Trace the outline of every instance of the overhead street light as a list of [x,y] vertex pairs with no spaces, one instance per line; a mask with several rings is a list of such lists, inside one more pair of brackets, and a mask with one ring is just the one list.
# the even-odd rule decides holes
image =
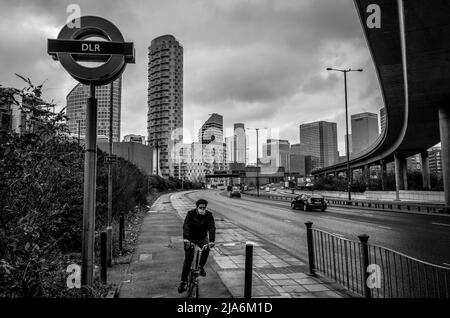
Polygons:
[[245,128],[249,130],[251,130],[252,129],[256,131],[256,169],[257,176],[256,177],[256,181],[257,195],[259,198],[259,169],[258,159],[259,145],[259,130],[262,129],[268,129],[266,128]]
[[361,72],[364,70],[362,69],[341,69],[331,68],[329,67],[325,69],[328,71],[336,71],[344,73],[344,77],[345,99],[345,106],[346,128],[346,146],[347,168],[347,182],[348,200],[351,200],[351,187],[352,179],[350,170],[349,159],[349,141],[348,120],[348,112],[347,91],[347,73],[352,72]]

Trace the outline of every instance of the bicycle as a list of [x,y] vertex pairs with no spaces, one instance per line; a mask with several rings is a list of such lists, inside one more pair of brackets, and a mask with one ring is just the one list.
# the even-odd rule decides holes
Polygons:
[[195,255],[193,260],[192,263],[190,272],[188,276],[187,289],[187,298],[199,298],[199,283],[198,279],[199,273],[199,262],[201,253],[206,247],[214,245],[211,243],[208,244],[205,244],[201,249],[198,245],[194,245],[195,251]]

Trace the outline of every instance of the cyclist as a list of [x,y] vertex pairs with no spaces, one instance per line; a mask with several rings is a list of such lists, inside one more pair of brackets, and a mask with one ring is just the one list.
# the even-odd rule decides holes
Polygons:
[[209,253],[209,249],[214,246],[215,236],[215,222],[212,213],[206,209],[208,203],[207,200],[199,199],[196,203],[196,209],[188,211],[183,226],[183,236],[185,256],[181,277],[181,282],[178,288],[178,292],[181,293],[186,290],[187,280],[192,262],[194,257],[194,246],[205,247],[202,252],[199,262],[199,276],[206,276],[206,273],[204,269]]

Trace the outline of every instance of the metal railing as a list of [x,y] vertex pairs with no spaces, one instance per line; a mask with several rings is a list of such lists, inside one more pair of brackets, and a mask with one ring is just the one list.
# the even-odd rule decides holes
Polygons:
[[[351,208],[351,207],[374,210],[402,212],[415,212],[433,214],[449,214],[450,207],[437,203],[419,203],[411,202],[389,201],[379,201],[356,199],[349,200],[342,198],[337,198],[325,197],[325,200],[329,206],[345,206]],[[288,195],[274,194],[269,194],[261,193],[259,197],[266,199],[278,201],[290,201],[299,194]],[[243,192],[244,194],[252,196],[257,196],[257,194],[249,192]]]
[[426,203],[404,202],[397,201],[365,200],[359,199],[355,200],[351,200],[340,198],[331,198],[329,197],[325,199],[329,205],[344,205],[348,207],[368,208],[372,209],[385,210],[401,211],[406,212],[414,212],[444,214],[448,213],[450,207],[446,207],[445,205],[437,203]]
[[416,259],[385,247],[369,244],[367,235],[358,235],[359,241],[353,241],[322,230],[312,229],[312,222],[305,223],[307,230],[308,254],[309,260],[310,274],[315,275],[316,271],[334,280],[355,294],[368,298],[450,298],[450,268],[437,265]]

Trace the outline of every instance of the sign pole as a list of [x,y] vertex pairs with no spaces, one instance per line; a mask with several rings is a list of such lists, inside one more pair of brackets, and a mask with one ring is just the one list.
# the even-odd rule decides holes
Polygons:
[[[111,100],[113,95],[113,81],[121,75],[128,63],[135,63],[134,43],[130,42],[125,42],[123,36],[118,28],[108,20],[95,16],[84,16],[79,18],[81,27],[73,28],[67,24],[61,29],[57,39],[48,39],[47,52],[54,60],[59,61],[66,71],[76,80],[85,85],[89,85],[90,94],[86,104],[85,162],[84,171],[83,229],[82,234],[82,262],[81,279],[82,285],[92,286],[94,278],[95,220],[96,198],[97,128],[97,100],[95,96],[95,87],[111,83]],[[107,232],[109,233],[109,241],[107,245],[107,263],[111,264],[112,240],[112,170],[110,165],[108,183],[109,187],[108,192],[109,201],[108,206]],[[86,67],[78,62],[104,62],[94,69]],[[110,150],[107,159],[108,163],[112,165],[112,131],[110,130]],[[86,40],[88,37],[96,37],[109,38],[109,41],[94,41]],[[112,127],[112,101],[111,101],[110,122],[110,128]]]
[[94,260],[95,226],[96,185],[96,159],[97,137],[97,100],[95,96],[95,85],[90,83],[90,96],[87,100],[86,111],[86,137],[85,158],[84,183],[83,225],[82,254],[82,285],[92,286],[93,282]]
[[[113,187],[112,172],[112,167],[113,163],[111,162],[108,167],[108,200],[107,223],[107,263],[108,267],[112,267],[112,200],[113,192],[112,185]],[[114,82],[110,82],[110,93],[109,126],[109,156],[111,157],[113,154],[113,94]]]

